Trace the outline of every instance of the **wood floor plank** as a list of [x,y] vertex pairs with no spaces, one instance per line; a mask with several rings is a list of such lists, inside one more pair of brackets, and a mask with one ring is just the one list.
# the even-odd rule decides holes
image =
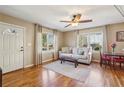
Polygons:
[[109,67],[105,68],[106,67],[99,67],[101,66],[97,63],[93,63],[92,61],[91,65],[83,65],[81,64],[78,66],[83,67],[90,69],[90,74],[86,80],[85,82],[81,82],[70,78],[62,75],[53,71],[43,68],[43,67],[41,64],[39,67],[35,67],[27,68],[22,70],[16,71],[3,75],[3,86],[6,87],[98,87],[96,86],[103,87],[111,87],[109,86],[116,87],[120,87],[124,86],[124,69],[118,69],[120,68],[114,69]]

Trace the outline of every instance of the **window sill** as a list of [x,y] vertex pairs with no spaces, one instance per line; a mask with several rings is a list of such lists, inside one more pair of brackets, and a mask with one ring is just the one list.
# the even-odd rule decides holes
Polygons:
[[52,52],[54,52],[54,50],[42,50],[43,53]]

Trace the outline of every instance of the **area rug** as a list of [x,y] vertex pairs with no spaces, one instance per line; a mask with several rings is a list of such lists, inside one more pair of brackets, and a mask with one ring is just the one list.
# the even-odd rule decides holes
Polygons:
[[55,62],[42,66],[45,68],[56,72],[71,78],[77,80],[81,81],[82,82],[86,81],[86,80],[88,77],[90,73],[90,70],[89,69],[85,67],[86,68],[78,66],[79,67],[75,68],[74,64],[69,62],[65,62],[61,64],[60,61],[55,61]]

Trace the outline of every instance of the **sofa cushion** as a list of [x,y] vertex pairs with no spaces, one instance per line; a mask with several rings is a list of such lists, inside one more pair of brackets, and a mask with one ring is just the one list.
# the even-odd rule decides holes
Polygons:
[[71,53],[72,55],[72,48],[69,48],[68,53]]
[[85,47],[81,49],[84,51],[84,55],[88,55],[89,49],[90,48]]
[[81,48],[79,48],[78,51],[78,55],[84,55],[84,50]]
[[62,52],[65,53],[72,53],[72,48],[66,47],[62,47]]
[[68,47],[62,47],[61,51],[64,53],[66,53],[68,51]]
[[73,48],[72,51],[72,53],[76,55],[77,53],[78,55],[78,48]]
[[72,56],[76,59],[81,59],[86,60],[87,58],[87,56],[83,55],[74,55]]
[[82,59],[78,59],[77,61],[81,63],[90,64],[90,61]]

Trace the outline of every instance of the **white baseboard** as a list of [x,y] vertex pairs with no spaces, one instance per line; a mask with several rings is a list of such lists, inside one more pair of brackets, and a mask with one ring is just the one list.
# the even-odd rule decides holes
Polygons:
[[91,60],[94,62],[98,62],[99,63],[101,61],[97,60]]
[[[34,64],[32,64],[24,66],[24,68],[26,68],[34,66]],[[44,60],[43,63],[48,62],[53,60],[53,57],[52,59]]]
[[34,66],[34,64],[32,64],[24,66],[24,68],[26,68]]
[[42,61],[43,63],[46,62],[54,60],[53,59],[54,58]]

